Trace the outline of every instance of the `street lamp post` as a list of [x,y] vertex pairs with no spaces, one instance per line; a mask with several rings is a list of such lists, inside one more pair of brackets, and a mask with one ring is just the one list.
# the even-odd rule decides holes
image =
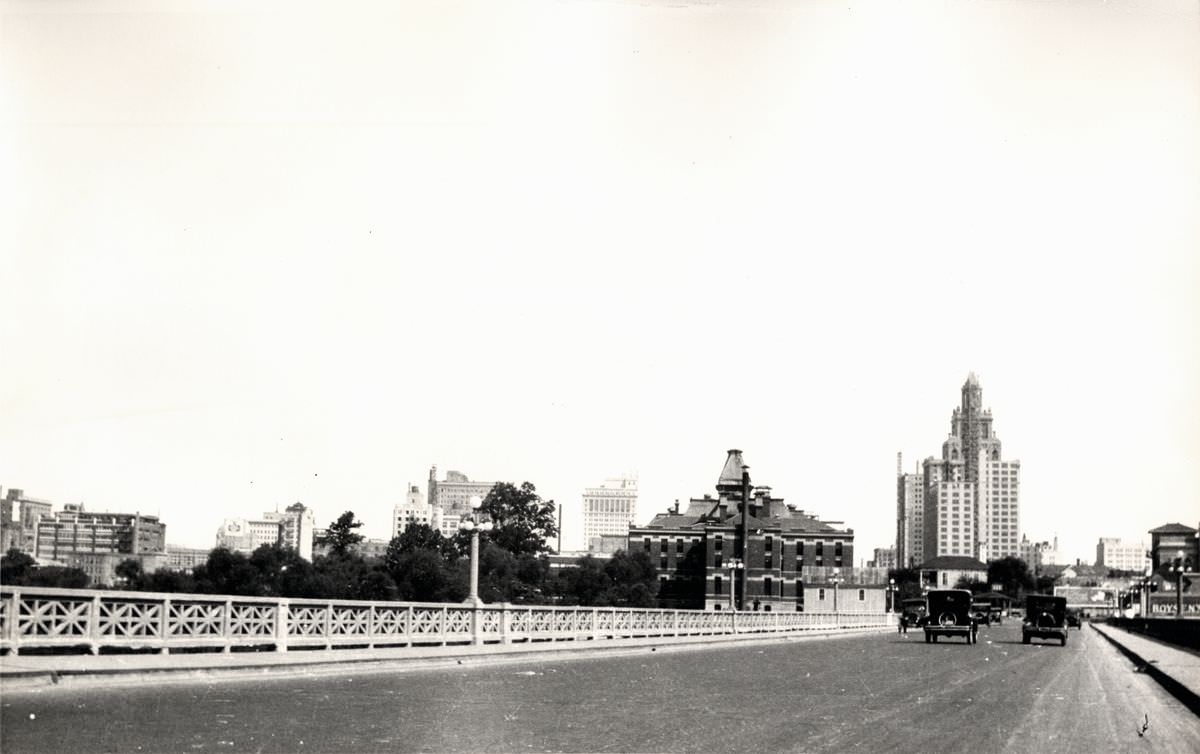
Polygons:
[[895,593],[898,592],[898,587],[896,586],[894,578],[889,578],[886,594],[887,598],[886,603],[888,613],[893,612],[895,607]]
[[1176,618],[1182,618],[1182,581],[1185,570],[1185,565],[1184,560],[1185,554],[1183,550],[1179,550],[1174,564],[1171,570],[1175,573],[1176,579],[1175,592],[1176,590]]
[[736,588],[737,584],[738,572],[744,569],[744,563],[741,559],[734,558],[729,562],[730,574],[730,610],[735,612],[738,608],[735,599]]
[[834,602],[833,606],[835,615],[835,618],[838,612],[838,595],[839,585],[843,580],[840,576],[840,569],[835,567],[833,570],[833,575],[830,580],[834,587]]
[[460,528],[465,529],[471,533],[470,572],[470,578],[469,595],[464,603],[477,607],[483,605],[483,601],[479,598],[478,591],[479,547],[479,532],[484,531],[489,531],[494,527],[490,521],[482,522],[476,522],[477,512],[482,503],[482,499],[478,496],[471,496],[470,501],[472,512],[469,517],[460,523]]

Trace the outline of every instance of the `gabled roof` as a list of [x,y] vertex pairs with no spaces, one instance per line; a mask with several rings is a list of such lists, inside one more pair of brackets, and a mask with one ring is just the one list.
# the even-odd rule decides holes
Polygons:
[[974,570],[987,571],[987,565],[979,560],[965,556],[939,556],[924,562],[919,566],[919,570]]
[[1196,534],[1197,530],[1179,523],[1169,523],[1151,530],[1147,533],[1154,534]]

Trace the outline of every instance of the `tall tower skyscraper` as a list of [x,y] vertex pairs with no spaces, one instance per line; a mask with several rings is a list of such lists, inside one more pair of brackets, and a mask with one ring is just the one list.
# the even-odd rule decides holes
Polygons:
[[[983,561],[1019,555],[1019,461],[1006,461],[1001,458],[1001,442],[993,431],[991,410],[983,408],[981,386],[976,375],[971,372],[962,388],[960,406],[953,410],[949,435],[943,444],[940,460],[930,457],[923,462],[921,476],[898,473],[898,510],[897,549],[903,565],[916,565],[925,560],[944,555],[968,556]],[[919,525],[915,511],[917,499],[922,510]],[[920,531],[920,548],[915,544]]]

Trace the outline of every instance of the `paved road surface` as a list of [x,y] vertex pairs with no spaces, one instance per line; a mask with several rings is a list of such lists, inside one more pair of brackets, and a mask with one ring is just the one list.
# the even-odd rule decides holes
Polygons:
[[[685,651],[647,649],[634,655],[413,671],[99,689],[54,688],[6,694],[0,705],[0,748],[7,754],[27,751],[318,752],[384,751],[749,752],[801,751],[1064,752],[1200,752],[1200,720],[1134,667],[1090,628],[1073,632],[1067,647],[1020,644],[1019,627],[1012,622],[982,630],[977,646],[951,640],[927,646],[919,634],[884,634]],[[1143,737],[1136,735],[1147,717],[1150,724]]]

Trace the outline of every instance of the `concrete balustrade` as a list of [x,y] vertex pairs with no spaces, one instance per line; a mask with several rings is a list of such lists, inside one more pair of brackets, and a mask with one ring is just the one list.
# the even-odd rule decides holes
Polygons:
[[562,607],[498,604],[481,605],[246,597],[219,595],[82,590],[0,585],[0,648],[14,654],[28,648],[69,647],[93,653],[108,649],[193,650],[207,648],[228,652],[241,648],[271,649],[282,652],[291,649],[537,642],[578,641],[600,642],[626,638],[847,631],[895,627],[895,615],[873,613],[738,612],[596,607]]

